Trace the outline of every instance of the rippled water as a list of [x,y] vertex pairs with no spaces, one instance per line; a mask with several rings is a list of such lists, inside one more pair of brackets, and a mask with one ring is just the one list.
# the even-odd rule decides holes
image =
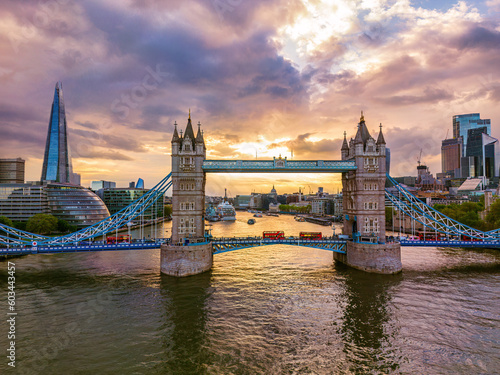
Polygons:
[[[0,373],[67,374],[347,374],[384,373],[423,374],[499,374],[500,362],[500,252],[496,250],[473,250],[422,248],[402,248],[404,273],[394,276],[368,274],[332,263],[332,252],[289,246],[268,246],[215,255],[213,271],[201,275],[178,279],[159,274],[159,250],[79,254],[33,255],[15,259],[17,270],[17,366],[15,372],[8,368],[5,355],[0,361]],[[246,224],[249,214],[239,213],[236,223],[214,223],[213,235],[258,235],[264,230],[285,230],[286,235],[301,231],[320,230],[330,235],[331,229],[308,223],[296,223],[292,217],[261,217],[254,226]],[[1,295],[6,296],[6,262],[0,264]],[[7,348],[6,323],[3,318],[0,327],[0,348]],[[6,298],[2,297],[2,311],[6,311]]]

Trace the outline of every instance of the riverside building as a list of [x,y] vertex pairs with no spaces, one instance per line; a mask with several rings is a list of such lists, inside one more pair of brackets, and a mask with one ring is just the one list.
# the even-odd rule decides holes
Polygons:
[[[97,223],[109,216],[109,212],[104,203],[96,194],[80,185],[79,175],[72,172],[72,163],[68,143],[68,138],[64,104],[62,93],[62,85],[58,82],[55,87],[54,99],[52,104],[42,171],[42,178],[40,182],[24,183],[24,159],[6,159],[11,172],[15,163],[14,174],[9,175],[1,181],[9,181],[14,183],[0,183],[0,216],[5,216],[14,221],[26,221],[37,213],[49,213],[78,227],[83,227]],[[8,168],[3,163],[2,167]]]

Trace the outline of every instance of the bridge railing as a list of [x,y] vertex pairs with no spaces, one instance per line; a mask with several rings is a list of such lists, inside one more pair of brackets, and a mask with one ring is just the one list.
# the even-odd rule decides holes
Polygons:
[[386,196],[397,208],[410,217],[433,231],[454,236],[464,236],[477,239],[486,240],[499,240],[500,236],[498,232],[484,232],[461,223],[443,214],[432,207],[427,205],[418,198],[404,188],[396,181],[387,174],[388,179],[397,190],[397,195],[393,194],[386,188]]
[[[170,173],[147,193],[122,210],[95,224],[73,233],[57,237],[53,237],[41,236],[25,232],[19,231],[14,228],[4,226],[0,226],[0,230],[6,232],[7,236],[3,235],[0,236],[0,243],[9,247],[13,240],[18,244],[30,245],[32,241],[36,240],[39,245],[61,246],[70,243],[77,242],[105,235],[121,227],[138,216],[144,213],[147,209],[153,205],[156,200],[163,196],[172,184]],[[15,238],[9,238],[11,234]],[[27,235],[33,235],[32,239]]]

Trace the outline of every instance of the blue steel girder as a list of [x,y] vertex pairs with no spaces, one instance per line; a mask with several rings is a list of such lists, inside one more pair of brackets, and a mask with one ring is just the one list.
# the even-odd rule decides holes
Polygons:
[[296,160],[276,159],[270,160],[205,160],[203,163],[203,170],[208,173],[341,173],[356,170],[357,168],[354,161],[318,160]]
[[140,215],[157,201],[172,186],[171,173],[170,173],[147,193],[125,208],[105,219],[93,225],[70,234],[57,237],[51,237],[41,236],[25,232],[19,231],[14,228],[3,226],[0,227],[0,231],[6,232],[7,236],[0,234],[0,245],[8,246],[13,243],[21,245],[31,245],[35,240],[39,246],[61,246],[101,236],[114,231]]
[[214,254],[216,254],[248,248],[264,246],[279,245],[286,245],[307,247],[341,253],[345,254],[346,241],[334,240],[330,239],[324,240],[305,240],[297,238],[289,238],[281,240],[277,240],[257,238],[236,238],[234,239],[213,239],[211,242],[213,246]]
[[397,191],[397,196],[386,189],[386,196],[394,205],[397,208],[414,220],[422,224],[426,227],[434,231],[454,236],[459,236],[463,235],[472,238],[492,241],[500,239],[499,233],[493,232],[484,232],[470,227],[450,218],[424,203],[397,183],[394,179],[387,175],[388,180],[392,182]]

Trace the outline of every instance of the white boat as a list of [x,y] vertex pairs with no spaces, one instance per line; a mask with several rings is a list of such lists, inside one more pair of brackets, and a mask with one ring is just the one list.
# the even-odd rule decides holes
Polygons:
[[229,202],[225,201],[223,201],[218,205],[216,210],[219,216],[220,220],[225,221],[235,221],[236,219],[236,212],[234,208]]

